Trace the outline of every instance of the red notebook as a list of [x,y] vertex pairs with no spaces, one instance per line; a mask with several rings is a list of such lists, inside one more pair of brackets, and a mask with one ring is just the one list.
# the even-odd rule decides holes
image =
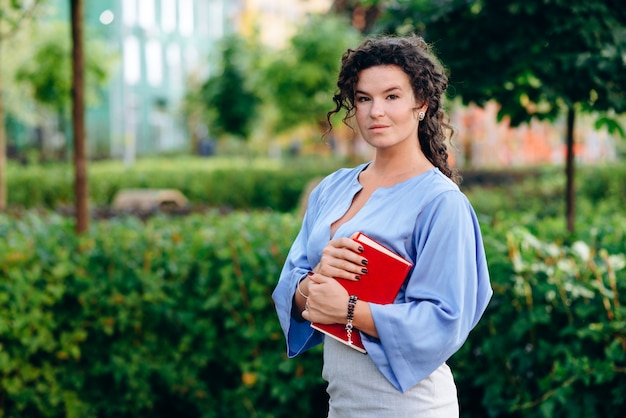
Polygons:
[[[356,295],[361,300],[378,304],[388,304],[393,302],[413,265],[409,262],[363,233],[359,233],[355,240],[363,246],[364,250],[362,254],[368,261],[368,273],[362,276],[360,281],[354,281],[342,279],[337,279],[340,284],[347,290],[350,295]],[[347,333],[344,324],[324,324],[312,323],[311,327],[361,352],[366,353],[360,334],[355,328],[352,333],[352,344],[348,343]]]

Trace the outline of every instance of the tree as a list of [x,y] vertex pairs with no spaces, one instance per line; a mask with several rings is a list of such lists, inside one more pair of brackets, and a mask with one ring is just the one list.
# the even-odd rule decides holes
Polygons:
[[16,35],[24,22],[32,18],[41,0],[22,1],[18,0],[0,0],[0,211],[5,210],[7,203],[6,170],[6,134],[4,120],[5,118],[3,96],[3,89],[2,54],[5,41]]
[[[50,23],[39,26],[33,35],[31,44],[32,52],[30,58],[18,66],[14,79],[20,84],[28,87],[36,103],[55,113],[58,118],[60,130],[67,138],[71,135],[70,129],[66,127],[71,117],[72,93],[72,43],[70,33],[70,25],[65,22],[60,23]],[[99,90],[107,81],[110,71],[110,65],[114,60],[113,56],[106,48],[105,43],[97,39],[91,39],[87,44],[85,58],[85,103],[97,102]]]
[[242,138],[247,139],[250,133],[260,99],[252,89],[249,80],[245,77],[253,71],[250,61],[252,53],[245,40],[235,35],[229,35],[223,41],[221,64],[221,71],[215,76],[208,79],[201,87],[200,98],[207,106],[209,123],[218,134],[228,133]]
[[358,32],[341,17],[331,15],[327,16],[313,16],[304,24],[292,38],[288,49],[280,53],[279,57],[268,66],[265,72],[265,86],[269,91],[279,113],[277,131],[286,131],[299,125],[314,124],[325,127],[326,115],[332,106],[332,96],[336,87],[336,80],[342,54],[347,47],[355,47],[360,38]]
[[88,193],[87,168],[85,137],[84,75],[85,71],[84,66],[85,61],[84,57],[83,12],[83,0],[70,0],[71,4],[72,48],[72,110],[74,145],[75,189],[76,233],[80,234],[86,232],[89,226]]
[[566,214],[568,231],[574,232],[574,129],[576,112],[626,112],[626,13],[617,0],[445,0],[405,0],[395,2],[386,10],[377,30],[385,32],[407,33],[412,32],[421,33],[435,48],[438,55],[450,70],[452,90],[467,103],[474,102],[481,105],[492,99],[501,105],[500,116],[509,115],[513,126],[534,118],[552,120],[566,113]]
[[371,31],[380,15],[382,10],[382,2],[378,0],[333,0],[332,9],[337,14],[348,16],[351,20],[351,25],[362,33],[367,33]]

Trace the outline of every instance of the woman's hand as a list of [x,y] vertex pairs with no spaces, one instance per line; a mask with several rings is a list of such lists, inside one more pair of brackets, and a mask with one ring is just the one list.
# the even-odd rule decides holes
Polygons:
[[308,298],[306,301],[305,309],[302,313],[302,318],[313,322],[330,324],[335,323],[345,323],[347,312],[347,305],[349,296],[344,287],[333,278],[318,274],[314,274],[307,277],[308,285]]
[[344,287],[335,279],[358,280],[367,273],[367,260],[362,255],[363,249],[361,245],[353,239],[357,233],[349,238],[340,238],[329,241],[324,249],[319,263],[313,270],[314,274],[307,277],[301,284],[305,284],[308,297],[305,309],[302,313],[302,317],[307,320],[320,323],[345,323],[347,311],[348,294]]
[[[332,278],[318,274],[312,274],[307,277],[309,294],[306,300],[305,308],[302,312],[301,316],[305,320],[322,324],[345,324],[347,319],[347,311],[349,296],[344,287],[336,280]],[[353,324],[355,328],[378,339],[378,333],[374,324],[369,304],[359,300],[355,306]]]
[[324,276],[352,280],[359,280],[362,275],[367,274],[367,260],[361,254],[363,250],[362,246],[353,239],[357,234],[356,232],[351,238],[344,238],[346,237],[330,240],[322,252],[322,256],[318,264],[313,271]]

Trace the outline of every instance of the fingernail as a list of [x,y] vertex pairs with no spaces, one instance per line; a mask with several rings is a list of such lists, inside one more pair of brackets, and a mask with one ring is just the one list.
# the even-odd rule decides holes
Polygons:
[[368,264],[368,260],[366,259],[362,259],[361,263],[364,265],[367,265]]
[[314,274],[314,272],[312,271],[310,271],[306,274],[309,276],[313,276]]
[[359,246],[358,250],[359,252],[363,252],[364,250],[365,249],[361,246]]
[[368,270],[366,268],[362,268],[361,271],[363,274],[367,274]]
[[360,275],[355,275],[355,279],[358,280],[362,279],[361,278]]

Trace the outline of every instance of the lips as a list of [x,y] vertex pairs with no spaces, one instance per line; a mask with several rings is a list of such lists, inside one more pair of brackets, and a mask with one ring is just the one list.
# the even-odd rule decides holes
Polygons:
[[388,127],[388,125],[373,125],[368,128],[371,130],[378,130],[383,129]]

